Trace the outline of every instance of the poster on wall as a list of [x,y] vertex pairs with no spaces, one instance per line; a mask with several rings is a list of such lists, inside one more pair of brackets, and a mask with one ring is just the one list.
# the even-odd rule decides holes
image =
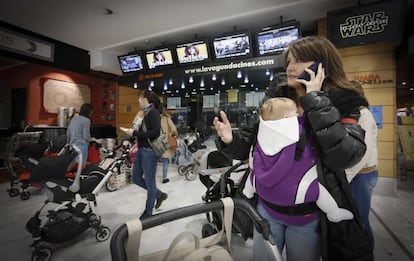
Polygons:
[[89,85],[62,81],[58,80],[50,79],[45,79],[43,86],[43,106],[46,111],[50,113],[57,113],[60,107],[74,107],[78,113],[82,104],[91,102],[91,93]]

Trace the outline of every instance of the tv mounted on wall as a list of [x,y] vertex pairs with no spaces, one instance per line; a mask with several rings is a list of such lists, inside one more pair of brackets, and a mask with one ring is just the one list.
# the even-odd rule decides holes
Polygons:
[[208,46],[207,41],[203,40],[198,40],[200,41],[189,42],[181,44],[178,44],[175,49],[176,51],[177,57],[179,64],[185,64],[204,61],[208,60],[209,58]]
[[235,33],[224,36],[214,38],[213,43],[215,58],[218,59],[234,57],[244,57],[251,56],[251,43],[249,34],[246,32],[242,32],[240,33]]
[[256,34],[257,46],[258,51],[258,55],[263,55],[278,54],[285,50],[290,42],[297,40],[300,36],[300,26],[299,22],[295,22],[287,24],[269,27],[264,29]]
[[120,65],[121,71],[124,73],[134,72],[139,71],[143,69],[143,64],[142,59],[140,54],[128,54],[130,55],[126,55],[118,56],[118,60]]
[[149,70],[150,69],[152,69],[174,65],[171,48],[169,47],[165,47],[163,48],[146,51],[145,55]]

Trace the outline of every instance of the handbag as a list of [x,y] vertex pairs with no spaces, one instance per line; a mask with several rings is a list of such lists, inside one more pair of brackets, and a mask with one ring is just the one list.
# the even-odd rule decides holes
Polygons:
[[[170,147],[168,135],[164,133],[160,133],[160,136],[153,140],[147,139],[148,142],[151,147],[157,156],[161,157]],[[144,120],[142,123],[142,127],[145,133],[147,130]]]
[[[142,224],[139,218],[126,222],[126,224],[128,231],[128,238],[125,244],[127,255],[127,260],[136,261],[184,261],[205,260],[204,258],[209,258],[206,260],[218,261],[232,261],[231,252],[231,237],[234,207],[234,201],[229,197],[221,199],[224,206],[223,217],[222,215],[223,224],[222,229],[217,233],[205,238],[201,238],[201,239],[191,232],[187,231],[182,232],[175,237],[167,249],[160,250],[152,253],[141,256],[139,253],[142,230]],[[223,238],[225,238],[225,246],[223,245]]]

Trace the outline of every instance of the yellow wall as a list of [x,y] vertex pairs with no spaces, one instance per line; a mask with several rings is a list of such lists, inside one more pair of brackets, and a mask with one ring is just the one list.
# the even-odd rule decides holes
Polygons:
[[[380,44],[372,44],[339,49],[341,54],[346,74],[350,79],[359,81],[362,85],[366,96],[371,106],[373,105],[382,106],[383,127],[378,130],[378,161],[379,175],[383,177],[396,177],[397,164],[397,159],[396,112],[396,62],[395,51],[396,45],[393,43],[382,43]],[[326,36],[326,19],[322,19],[318,21],[318,31],[319,35]]]
[[138,90],[128,87],[123,86],[119,86],[118,90],[118,94],[119,100],[118,98],[117,123],[117,133],[119,138],[120,138],[125,134],[118,128],[123,127],[131,127],[131,124],[135,116],[138,111]]

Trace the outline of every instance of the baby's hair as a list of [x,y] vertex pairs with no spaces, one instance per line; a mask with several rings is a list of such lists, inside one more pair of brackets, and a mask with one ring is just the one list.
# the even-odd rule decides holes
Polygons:
[[292,99],[283,97],[278,97],[276,98],[271,98],[266,100],[263,104],[260,109],[260,114],[263,120],[277,120],[288,117],[295,116],[297,115],[297,108],[296,104]]

